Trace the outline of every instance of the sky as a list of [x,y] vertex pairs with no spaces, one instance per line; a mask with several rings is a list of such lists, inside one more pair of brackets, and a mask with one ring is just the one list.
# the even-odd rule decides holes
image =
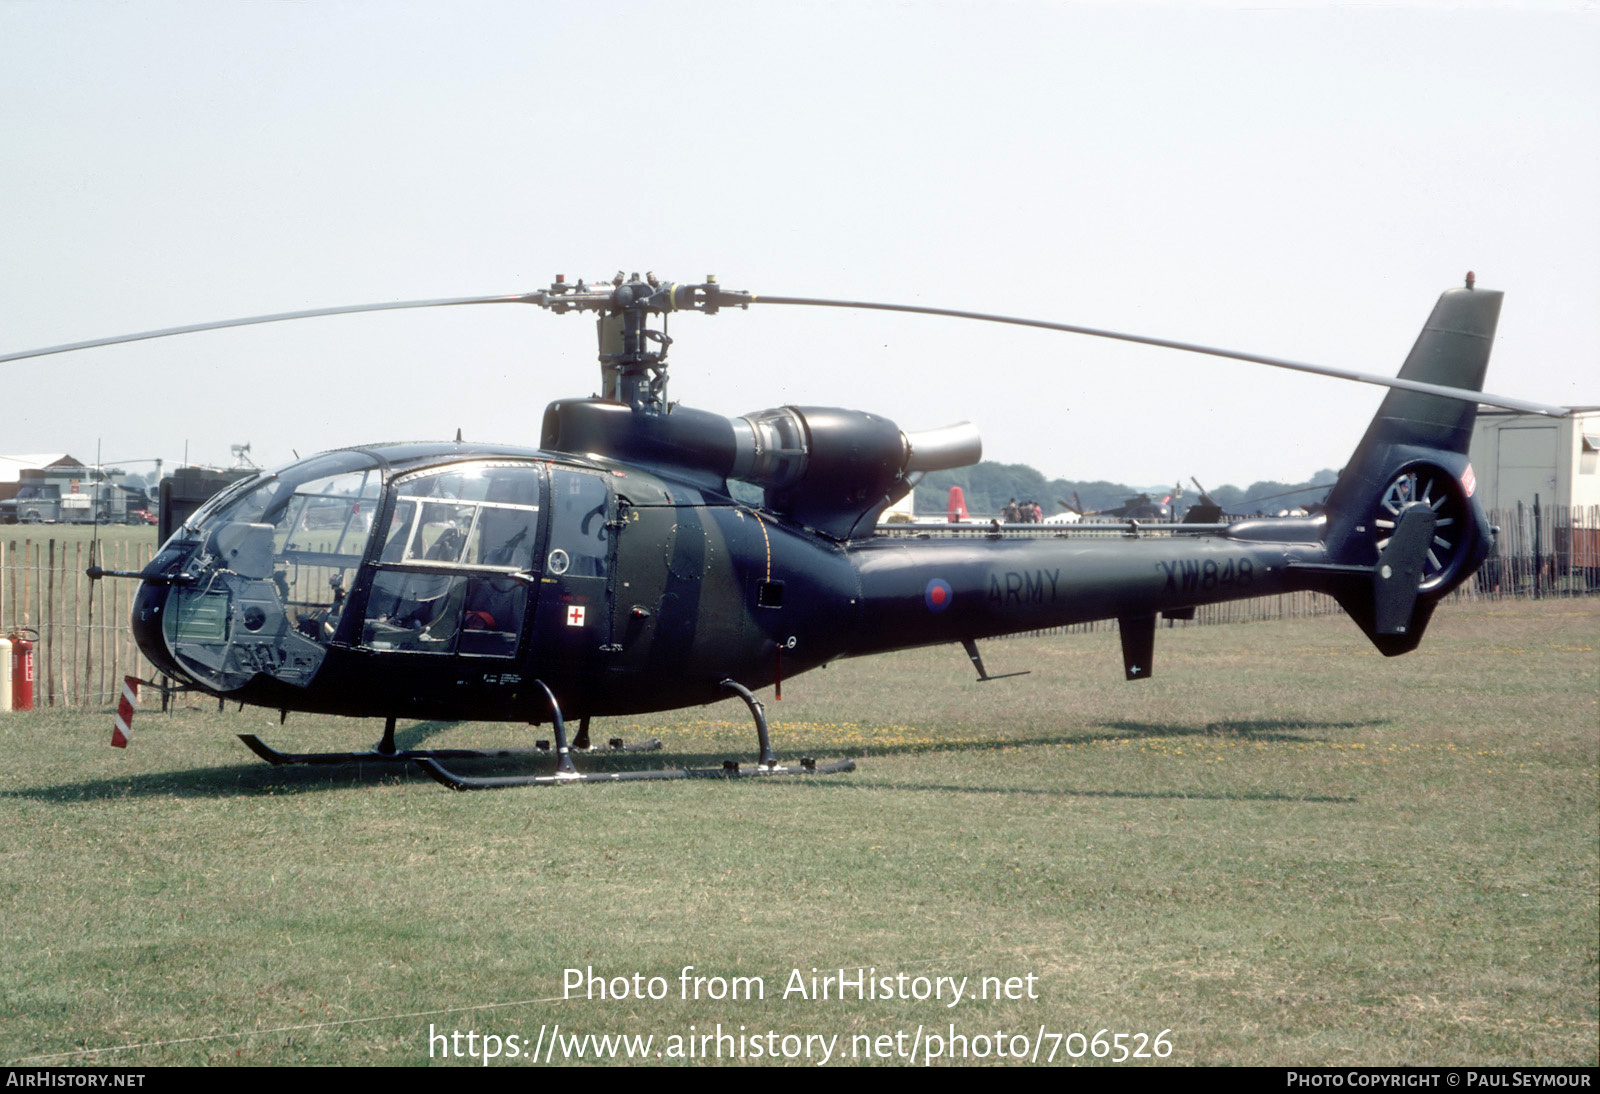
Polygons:
[[[618,268],[766,293],[947,306],[1116,329],[1370,372],[1396,371],[1440,292],[1474,269],[1480,286],[1507,293],[1488,390],[1556,404],[1600,404],[1600,10],[1596,4],[1383,6],[853,2],[556,4],[527,2],[119,3],[6,0],[0,21],[0,353],[222,318],[345,304],[525,292],[566,276],[608,279]],[[910,431],[973,420],[991,460],[1031,464],[1049,477],[1134,483],[1296,481],[1345,461],[1381,398],[1380,389],[1192,355],[959,320],[756,305],[747,311],[672,319],[672,399],[730,416],[785,404],[853,407],[885,415]],[[545,403],[598,388],[591,319],[505,305],[327,318],[187,336],[0,365],[0,453],[66,452],[147,472],[150,458],[227,465],[239,443],[264,467],[346,444],[448,437],[536,445]]]

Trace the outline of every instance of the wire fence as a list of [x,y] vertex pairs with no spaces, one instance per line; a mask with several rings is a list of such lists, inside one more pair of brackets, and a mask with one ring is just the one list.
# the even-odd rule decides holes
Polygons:
[[1600,590],[1600,506],[1540,506],[1536,499],[1533,505],[1518,504],[1515,508],[1490,511],[1490,519],[1498,528],[1496,550],[1474,578],[1477,587],[1483,595],[1502,596],[1562,597],[1588,595]]
[[[1488,511],[1487,516],[1497,530],[1495,549],[1477,573],[1449,596],[1453,600],[1587,596],[1600,592],[1600,506],[1544,506],[1519,503],[1515,508]],[[1198,606],[1192,620],[1162,620],[1172,628],[1311,617],[1343,613],[1338,604],[1326,594],[1304,591]],[[983,538],[997,534],[1023,538],[1126,538],[1131,534],[1128,522],[1099,525],[1009,525],[998,531],[991,525],[919,525],[895,533],[925,538],[940,537]],[[1107,619],[1024,633],[1035,636],[1115,631],[1117,622]],[[1140,536],[1168,536],[1181,533],[1183,525],[1140,522],[1135,533]]]
[[[128,625],[136,583],[125,579],[90,580],[84,571],[96,562],[107,570],[139,571],[150,562],[156,548],[149,544],[24,538],[0,541],[0,636],[18,631],[35,638],[35,707],[95,708],[116,704],[124,674],[153,680],[156,671],[135,646]],[[1455,599],[1588,596],[1600,592],[1600,507],[1519,506],[1489,513],[1498,530],[1495,552],[1476,575],[1452,594]],[[1323,593],[1295,592],[1260,598],[1200,606],[1192,620],[1170,620],[1167,625],[1180,627],[1303,618],[1340,613],[1338,605]],[[1029,633],[1044,635],[1094,632],[1116,628],[1112,619]],[[1033,535],[1050,535],[1041,525]]]
[[151,544],[93,543],[53,539],[0,541],[0,637],[18,632],[34,643],[34,706],[91,708],[116,703],[124,674],[151,679],[154,668],[137,650],[128,625],[136,583],[124,579],[90,580],[84,572],[95,563],[107,569],[138,571],[150,562],[155,549]]

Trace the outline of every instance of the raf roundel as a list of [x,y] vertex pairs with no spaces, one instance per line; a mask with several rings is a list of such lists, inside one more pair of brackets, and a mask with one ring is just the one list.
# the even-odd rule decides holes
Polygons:
[[949,583],[939,578],[935,578],[929,581],[925,589],[924,597],[927,608],[934,613],[940,613],[948,607],[953,597],[953,591]]

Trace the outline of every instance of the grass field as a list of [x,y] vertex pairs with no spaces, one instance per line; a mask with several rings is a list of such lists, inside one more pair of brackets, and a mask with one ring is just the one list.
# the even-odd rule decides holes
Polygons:
[[[1151,1052],[1161,1031],[1168,1064],[1597,1064],[1600,869],[1600,603],[1573,600],[1445,606],[1419,653],[1387,661],[1341,618],[1177,630],[1158,636],[1155,680],[1126,685],[1114,633],[985,643],[989,671],[1033,670],[1017,680],[977,685],[958,647],[842,663],[790,682],[768,709],[780,753],[863,757],[856,773],[785,781],[639,783],[455,794],[416,774],[352,768],[268,768],[231,736],[254,731],[281,749],[365,747],[379,726],[214,707],[139,714],[130,750],[110,750],[108,712],[0,715],[0,1056],[8,1063],[429,1063],[430,1032],[492,1035],[525,1055],[544,1033],[652,1035],[649,1055],[718,1049],[683,1036],[759,1034],[762,1053],[832,1036],[832,1062],[944,1040],[947,1053],[995,1062],[996,1050],[1094,1062],[1093,1038]],[[733,702],[600,729],[607,735],[659,734],[675,758],[701,762],[749,752],[754,734]],[[816,974],[970,978],[962,1001],[783,997],[795,969],[809,985]],[[661,1000],[562,998],[566,968],[660,979]],[[509,743],[532,730],[422,724],[402,730],[401,744]],[[683,999],[682,968],[692,976],[760,978],[765,998]],[[1016,999],[973,999],[983,977],[1014,978]]]

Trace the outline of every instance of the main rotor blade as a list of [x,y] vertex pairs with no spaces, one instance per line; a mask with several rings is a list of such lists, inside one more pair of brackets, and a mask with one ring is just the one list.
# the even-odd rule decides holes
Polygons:
[[547,296],[544,291],[526,294],[438,299],[329,307],[225,320],[122,335],[0,355],[0,363],[83,349],[225,328],[339,314],[478,304],[507,303],[525,303],[545,306]]
[[927,314],[1038,328],[1135,343],[1250,362],[1303,372],[1435,395],[1553,417],[1568,417],[1571,409],[1465,389],[1306,363],[1178,341],[1055,322],[986,313],[921,306],[751,294],[750,301],[754,303],[831,307]]

